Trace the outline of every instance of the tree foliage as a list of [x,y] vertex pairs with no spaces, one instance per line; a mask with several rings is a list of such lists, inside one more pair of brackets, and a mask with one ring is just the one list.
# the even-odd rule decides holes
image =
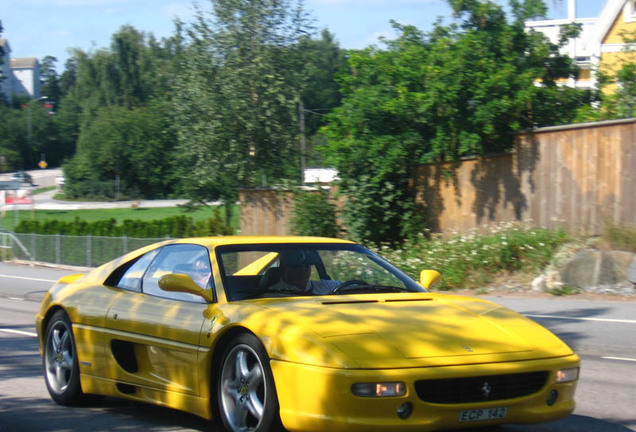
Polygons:
[[455,161],[462,157],[507,151],[511,146],[514,131],[524,128],[565,123],[574,118],[576,108],[586,99],[581,91],[557,87],[556,80],[573,76],[577,72],[570,59],[558,54],[558,47],[539,34],[525,31],[524,20],[544,11],[540,0],[511,1],[514,18],[509,23],[502,7],[493,2],[481,0],[450,0],[457,20],[448,26],[438,22],[429,34],[410,26],[394,25],[401,35],[394,41],[385,41],[385,49],[373,47],[349,54],[350,73],[341,78],[344,96],[342,106],[334,110],[325,129],[329,142],[323,149],[342,177],[342,191],[348,198],[344,221],[355,239],[368,242],[400,242],[422,223],[421,209],[414,207],[408,180],[417,164],[440,161]]
[[151,198],[161,198],[172,188],[174,180],[171,158],[173,151],[171,140],[166,138],[169,127],[166,123],[167,115],[161,115],[161,107],[151,106],[130,109],[122,106],[107,106],[96,111],[94,120],[84,128],[79,140],[77,154],[65,167],[66,180],[65,193],[70,197],[97,196],[110,199],[146,197]]
[[68,86],[68,93],[60,103],[59,122],[68,134],[76,138],[77,150],[72,159],[64,166],[66,178],[65,191],[71,197],[103,197],[113,199],[126,197],[131,198],[144,197],[149,198],[164,197],[175,191],[173,158],[174,136],[169,121],[169,111],[165,95],[168,89],[166,75],[170,65],[161,51],[168,49],[153,38],[129,26],[125,26],[113,35],[110,49],[101,49],[91,54],[77,49],[67,74],[62,76],[63,86]]
[[316,190],[296,190],[294,193],[294,208],[291,221],[293,232],[298,235],[331,237],[337,237],[339,233],[339,229],[336,218],[336,206],[328,189],[319,188]]
[[298,105],[305,76],[299,53],[299,41],[310,29],[306,22],[301,1],[285,0],[281,1],[216,0],[212,2],[212,11],[207,13],[199,10],[196,22],[188,28],[183,66],[175,78],[174,121],[178,139],[179,165],[191,175],[184,177],[184,189],[189,197],[202,200],[211,199],[236,200],[238,186],[255,186],[268,184],[284,178],[295,177],[300,179],[300,157],[298,147]]

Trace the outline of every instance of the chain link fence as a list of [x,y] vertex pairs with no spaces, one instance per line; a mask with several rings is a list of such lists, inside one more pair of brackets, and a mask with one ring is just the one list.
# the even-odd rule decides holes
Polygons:
[[169,237],[157,238],[147,238],[86,236],[27,234],[7,232],[0,232],[0,258],[4,261],[15,259],[64,265],[87,267],[96,267],[129,252],[150,244],[169,239]]

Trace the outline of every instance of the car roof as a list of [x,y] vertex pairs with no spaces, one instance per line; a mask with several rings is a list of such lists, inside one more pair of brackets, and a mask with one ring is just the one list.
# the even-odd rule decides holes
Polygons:
[[355,244],[353,242],[346,240],[322,237],[298,236],[237,236],[226,236],[204,237],[178,239],[172,243],[194,243],[204,245],[213,248],[219,246],[245,244],[304,244],[308,243],[329,244]]

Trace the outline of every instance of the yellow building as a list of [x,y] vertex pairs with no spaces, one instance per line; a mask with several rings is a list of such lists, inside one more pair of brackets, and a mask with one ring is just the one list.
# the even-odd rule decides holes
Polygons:
[[572,40],[561,49],[561,53],[572,57],[581,70],[577,78],[568,80],[567,85],[577,88],[595,88],[598,83],[597,75],[599,70],[606,73],[611,73],[617,70],[626,62],[636,62],[636,0],[605,0],[605,5],[598,18],[576,18],[576,0],[568,0],[568,19],[532,21],[526,22],[526,29],[542,32],[554,43],[558,42],[560,28],[565,25],[575,23],[581,25],[582,31],[578,38]]

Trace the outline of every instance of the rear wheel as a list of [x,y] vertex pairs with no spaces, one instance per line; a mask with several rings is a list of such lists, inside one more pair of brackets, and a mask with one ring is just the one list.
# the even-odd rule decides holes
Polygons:
[[242,334],[232,340],[225,350],[222,359],[217,382],[217,397],[221,419],[226,430],[234,432],[261,432],[281,429],[278,404],[273,377],[269,363],[269,358],[263,346],[255,336],[250,334]]
[[44,375],[47,388],[53,400],[62,405],[72,405],[82,402],[83,396],[79,376],[79,367],[75,342],[73,336],[71,323],[65,312],[60,310],[54,313],[47,326],[44,339],[43,361]]

